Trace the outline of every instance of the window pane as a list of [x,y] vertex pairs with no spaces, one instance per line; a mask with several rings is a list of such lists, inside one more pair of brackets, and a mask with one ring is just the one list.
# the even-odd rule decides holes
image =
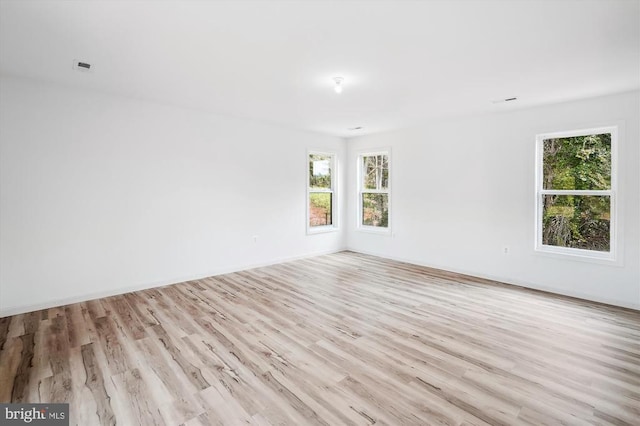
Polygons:
[[547,245],[608,252],[610,248],[610,196],[550,195],[543,195],[543,244]]
[[574,137],[547,139],[543,141],[543,189],[588,190],[611,190],[611,133]]
[[309,187],[312,189],[331,189],[332,170],[331,169],[331,156],[327,155],[313,154],[309,154]]
[[332,193],[322,192],[324,193],[309,193],[309,227],[331,225],[332,223]]
[[388,194],[378,194],[364,193],[362,196],[362,224],[367,226],[384,227],[388,227]]
[[388,155],[376,155],[372,156],[363,156],[363,189],[373,189],[380,190],[388,188],[388,177],[389,173],[388,166]]

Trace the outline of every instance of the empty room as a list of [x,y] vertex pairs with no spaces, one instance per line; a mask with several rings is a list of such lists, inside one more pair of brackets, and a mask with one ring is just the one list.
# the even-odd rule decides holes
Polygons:
[[252,0],[0,0],[0,425],[640,425],[640,0],[395,0]]

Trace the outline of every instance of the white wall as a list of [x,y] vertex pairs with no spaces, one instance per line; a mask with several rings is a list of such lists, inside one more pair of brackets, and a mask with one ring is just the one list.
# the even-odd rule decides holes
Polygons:
[[[623,306],[640,308],[639,198],[640,192],[640,97],[638,92],[532,109],[445,121],[427,123],[417,128],[355,139],[347,141],[349,166],[355,166],[358,151],[391,146],[392,211],[391,216],[392,236],[383,236],[355,230],[355,204],[350,202],[346,246],[354,250],[499,280],[506,282]],[[619,145],[619,190],[621,229],[620,236],[623,241],[622,266],[603,265],[548,257],[534,252],[534,170],[535,136],[540,133],[577,129],[622,123]],[[350,201],[356,198],[355,172],[349,167],[348,197]],[[510,247],[508,256],[501,253],[504,246]]]
[[[515,112],[427,123],[417,128],[349,140],[346,144],[340,139],[191,110],[4,77],[0,79],[0,316],[134,289],[175,282],[313,254],[349,249],[630,307],[640,307],[640,149],[640,96],[638,92]],[[620,189],[623,248],[623,266],[608,266],[547,257],[533,252],[534,136],[539,133],[620,123],[624,123],[620,140]],[[355,231],[355,159],[358,151],[388,146],[392,148],[392,237]],[[306,149],[336,150],[340,159],[339,173],[347,178],[338,191],[342,211],[339,217],[343,232],[305,235]],[[511,248],[508,255],[501,254],[503,245]]]
[[[134,289],[175,282],[312,254],[336,251],[344,247],[342,231],[308,236],[305,229],[306,151],[310,148],[336,151],[344,161],[344,140],[201,112],[4,77],[0,81],[0,316]],[[344,206],[344,190],[338,193]]]

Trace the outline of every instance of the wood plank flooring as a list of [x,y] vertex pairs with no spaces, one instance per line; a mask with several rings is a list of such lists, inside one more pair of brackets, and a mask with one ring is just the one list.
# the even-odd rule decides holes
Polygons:
[[460,275],[349,252],[334,254],[50,309],[0,319],[0,402],[70,402],[71,424],[84,425],[343,425],[440,425],[588,424],[609,425],[640,425],[640,312],[543,293]]

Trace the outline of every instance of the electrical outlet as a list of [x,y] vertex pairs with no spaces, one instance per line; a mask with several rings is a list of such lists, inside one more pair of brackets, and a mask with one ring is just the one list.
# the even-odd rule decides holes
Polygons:
[[504,246],[502,250],[504,255],[510,254],[509,253],[509,248],[508,246]]
[[258,239],[258,236],[256,235],[255,234],[252,238],[254,243],[257,243]]

